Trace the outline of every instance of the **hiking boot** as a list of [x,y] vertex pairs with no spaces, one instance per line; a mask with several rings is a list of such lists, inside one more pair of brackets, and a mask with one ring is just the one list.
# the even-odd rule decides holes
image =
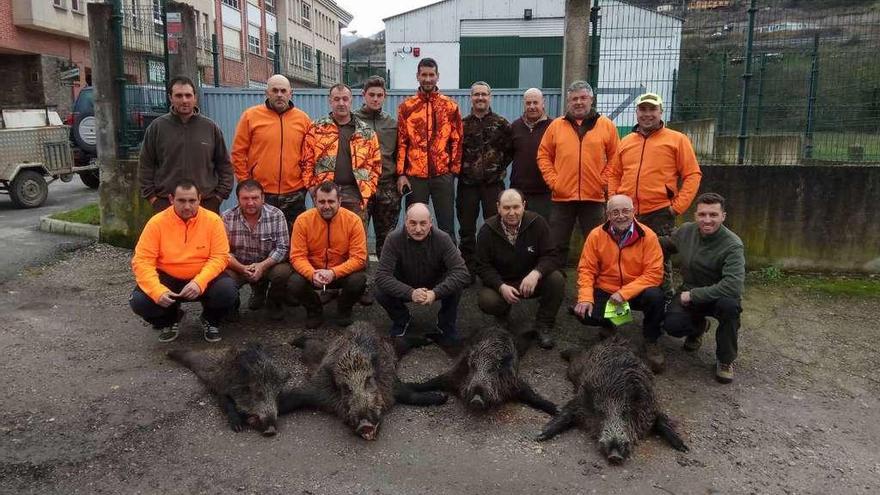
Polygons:
[[323,315],[323,311],[320,306],[314,309],[307,309],[306,323],[305,324],[307,329],[316,329],[322,325],[324,320]]
[[718,382],[724,384],[728,384],[732,382],[734,378],[734,372],[733,363],[726,364],[719,361],[716,364],[716,370],[715,377]]
[[159,342],[167,343],[174,341],[178,337],[179,333],[179,322],[175,322],[169,327],[162,328],[158,337]]
[[408,319],[404,322],[393,322],[388,334],[392,337],[403,337],[406,333],[412,319]]
[[266,287],[261,287],[251,286],[251,294],[248,303],[248,308],[251,310],[256,310],[260,309],[265,305],[267,296],[267,291]]
[[709,321],[703,318],[697,329],[696,333],[687,337],[683,345],[683,349],[688,352],[696,352],[702,345],[703,336],[708,329]]
[[214,343],[220,341],[221,339],[219,328],[215,325],[202,318],[201,321],[204,331],[204,339],[210,343]]
[[457,330],[445,330],[438,326],[435,326],[434,332],[425,334],[425,337],[433,341],[441,347],[452,347],[461,344],[462,340]]
[[339,326],[346,327],[353,323],[352,312],[352,308],[351,307],[347,308],[338,308],[336,322]]
[[549,328],[545,327],[541,325],[536,325],[534,329],[539,347],[547,350],[555,348],[555,341],[549,333]]
[[284,308],[282,304],[277,301],[270,300],[267,301],[267,313],[268,317],[272,320],[279,321],[284,319]]
[[646,361],[653,373],[657,374],[662,373],[665,367],[665,358],[663,350],[658,342],[646,342],[644,348]]

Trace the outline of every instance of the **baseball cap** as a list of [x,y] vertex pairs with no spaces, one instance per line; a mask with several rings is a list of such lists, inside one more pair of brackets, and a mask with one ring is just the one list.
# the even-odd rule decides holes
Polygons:
[[658,94],[654,93],[646,93],[641,95],[637,98],[635,102],[635,106],[638,106],[643,103],[646,103],[661,107],[662,108],[663,103],[662,99]]

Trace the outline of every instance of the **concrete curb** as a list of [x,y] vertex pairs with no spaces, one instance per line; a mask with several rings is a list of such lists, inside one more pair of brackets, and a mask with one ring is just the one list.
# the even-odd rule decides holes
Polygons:
[[80,236],[98,240],[100,235],[100,226],[83,224],[64,221],[52,218],[47,215],[40,217],[39,229],[42,231],[59,234]]

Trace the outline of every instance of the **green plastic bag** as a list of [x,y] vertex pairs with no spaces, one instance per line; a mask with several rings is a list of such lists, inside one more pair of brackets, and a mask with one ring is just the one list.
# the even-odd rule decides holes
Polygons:
[[633,319],[631,310],[629,305],[626,301],[619,305],[610,300],[605,304],[604,317],[612,322],[616,327],[632,321]]

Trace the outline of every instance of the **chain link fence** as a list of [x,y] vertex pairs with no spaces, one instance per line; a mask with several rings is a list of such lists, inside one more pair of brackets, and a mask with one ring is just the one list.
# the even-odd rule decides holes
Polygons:
[[[880,136],[875,127],[880,115],[880,67],[875,58],[880,46],[880,12],[873,2],[862,0],[758,0],[754,1],[700,0],[673,3],[653,0],[635,0],[626,2],[599,2],[597,14],[599,51],[598,78],[599,110],[608,113],[618,107],[607,91],[628,88],[658,92],[665,98],[664,116],[670,125],[689,134],[703,163],[726,164],[880,163]],[[622,114],[630,119],[635,124],[635,116]]]

